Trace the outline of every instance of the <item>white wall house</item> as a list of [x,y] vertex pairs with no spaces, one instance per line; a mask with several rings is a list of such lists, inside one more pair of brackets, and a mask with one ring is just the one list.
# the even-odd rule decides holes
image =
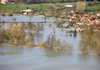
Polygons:
[[80,21],[75,22],[79,25],[83,25],[84,24]]
[[97,16],[100,16],[100,12],[99,13],[98,11]]
[[24,12],[22,13],[27,12],[32,12],[32,10],[28,9],[24,10],[21,10],[21,12]]
[[65,7],[69,7],[69,8],[74,6],[72,5],[66,4],[68,5],[63,6]]
[[11,0],[1,0],[1,3],[4,4],[15,4],[15,1]]

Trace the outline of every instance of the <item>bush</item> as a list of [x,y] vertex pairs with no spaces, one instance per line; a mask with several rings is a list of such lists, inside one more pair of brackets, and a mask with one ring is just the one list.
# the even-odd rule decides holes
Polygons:
[[77,11],[76,14],[79,14]]
[[3,13],[0,15],[5,16],[5,14]]
[[74,29],[74,33],[77,33],[76,29],[75,31]]
[[88,6],[92,6],[92,3],[88,3]]
[[69,28],[69,26],[65,27],[68,28]]
[[13,16],[13,14],[9,14],[9,16]]
[[56,23],[56,27],[60,27],[60,22],[58,20]]
[[25,9],[30,9],[28,7]]
[[28,45],[30,46],[28,47],[33,47],[34,46],[34,42],[32,41],[31,42],[30,41]]
[[40,48],[44,48],[44,42],[40,42],[39,44],[38,42],[38,47]]
[[41,13],[38,14],[41,15]]

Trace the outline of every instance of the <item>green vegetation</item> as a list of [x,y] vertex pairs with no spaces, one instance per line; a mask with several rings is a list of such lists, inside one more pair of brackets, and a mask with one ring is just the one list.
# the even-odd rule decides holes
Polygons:
[[[40,4],[27,5],[22,5],[16,4],[12,5],[14,4],[0,4],[0,10],[1,12],[2,8],[10,9],[14,10],[12,11],[15,12],[23,10],[27,8],[28,7],[30,9],[34,8],[38,8],[39,9]],[[47,8],[51,6],[48,4],[43,4],[43,8],[44,10],[48,10],[49,9]]]
[[[12,11],[15,12],[23,10],[27,8],[28,6],[29,9],[33,9],[34,7],[35,10],[39,10],[40,8],[40,5],[44,5],[42,6],[43,8],[43,10],[47,11],[48,9],[51,5],[49,4],[36,4],[26,5],[14,4],[15,5],[11,4],[0,4],[0,10],[1,12],[2,8],[10,9],[14,10]],[[85,11],[90,12],[98,12],[96,11],[100,8],[100,4],[96,4],[98,5],[94,5],[87,7],[87,10]],[[59,7],[56,5],[63,6],[67,4],[76,4],[76,2],[69,2],[65,3],[52,3],[54,6]],[[66,10],[66,9],[62,9],[63,11]],[[39,12],[41,11],[37,11]],[[87,3],[88,3],[88,2],[87,1]],[[67,9],[67,10],[68,10],[69,9]]]
[[88,6],[86,12],[98,12],[96,11],[100,9],[100,4],[96,4],[98,5],[93,5],[89,7]]
[[48,54],[46,55],[42,55],[40,56],[49,57],[56,57],[57,55]]
[[17,54],[22,52],[0,52],[0,54]]
[[53,3],[53,5],[62,5],[63,6],[67,4],[76,4],[76,2],[68,2],[64,3]]
[[[25,32],[24,31],[26,29],[29,31],[31,30],[31,27],[32,27],[31,23],[30,24],[27,24],[27,29],[24,22],[23,23],[21,23],[21,25],[17,25],[17,23],[15,23],[16,25],[13,25],[13,23],[10,22],[6,24],[8,25],[8,29],[4,29],[4,28],[2,28],[0,29],[0,42],[1,44],[5,44],[8,43],[8,40],[10,40],[11,43],[10,44],[15,46],[18,46],[20,43],[21,45],[28,45],[29,47],[33,47],[33,45],[34,43],[32,39],[34,39],[32,38],[33,36],[32,35],[26,36],[26,38],[25,38]],[[6,40],[6,43],[5,43],[4,39]],[[26,42],[25,40],[27,40]],[[4,23],[5,24],[5,23]],[[19,44],[18,43],[19,43]]]
[[72,51],[73,49],[73,45],[67,43],[65,40],[61,41],[60,39],[56,40],[55,37],[55,33],[54,35],[52,34],[47,36],[47,40],[44,42],[42,42],[38,43],[38,48],[45,49],[53,51],[61,52]]
[[69,28],[69,26],[64,27],[66,26],[64,26],[60,26],[63,28]]
[[67,22],[69,22],[69,20],[64,20]]

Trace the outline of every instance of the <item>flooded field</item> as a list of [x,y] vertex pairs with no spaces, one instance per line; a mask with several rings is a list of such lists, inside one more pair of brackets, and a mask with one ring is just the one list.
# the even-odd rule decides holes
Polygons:
[[[81,34],[79,33],[78,32],[76,37],[73,36],[73,33],[71,37],[70,34],[71,33],[67,33],[63,32],[67,29],[63,28],[57,28],[55,23],[43,23],[44,27],[44,30],[39,33],[40,34],[34,35],[34,41],[37,46],[37,42],[42,42],[46,41],[48,35],[52,33],[52,35],[54,30],[55,32],[55,37],[56,39],[60,39],[61,41],[64,40],[68,43],[72,44],[73,46],[73,51],[71,52],[66,52],[64,53],[60,52],[56,52],[47,50],[43,50],[36,47],[32,48],[26,47],[27,46],[22,47],[18,46],[17,47],[13,46],[8,46],[0,45],[0,52],[17,52],[14,54],[0,54],[0,70],[100,70],[100,57],[92,55],[84,55],[80,54],[80,52],[78,50],[78,43],[81,38]],[[28,22],[30,20],[29,17],[29,16],[18,15],[14,15],[13,17],[5,16],[5,17],[0,16],[2,22],[3,21],[14,21],[12,20],[14,16],[17,19],[16,22]],[[44,22],[44,19],[42,17],[34,16],[33,16],[31,21],[34,22]],[[47,18],[46,22],[54,22],[54,19],[51,18]],[[7,23],[2,26],[5,28],[7,28]],[[51,27],[49,27],[49,24],[51,24]],[[31,32],[34,34],[34,31]],[[70,30],[72,29],[68,29],[66,30]],[[66,23],[65,23],[66,25],[68,24]],[[27,35],[27,30],[26,33]]]
[[[17,54],[8,54],[0,55],[0,70],[67,70],[65,69],[70,70],[99,70],[100,68],[100,57],[96,56],[85,55],[74,53],[68,53],[68,52],[66,53],[56,52],[45,50],[40,49],[36,47],[35,48],[21,47],[8,46],[4,46],[0,45],[0,52],[21,52]],[[50,57],[44,55],[51,55],[51,56]],[[56,56],[52,56],[52,55],[54,55]]]

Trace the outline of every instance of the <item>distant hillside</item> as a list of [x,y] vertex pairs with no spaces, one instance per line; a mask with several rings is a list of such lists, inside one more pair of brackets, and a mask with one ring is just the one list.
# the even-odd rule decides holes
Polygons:
[[[80,0],[13,0],[17,2],[15,3],[25,3],[34,4],[47,3],[58,3],[71,2],[75,2]],[[88,1],[94,1],[92,0],[85,0]],[[99,1],[100,1],[100,0],[97,0]]]

